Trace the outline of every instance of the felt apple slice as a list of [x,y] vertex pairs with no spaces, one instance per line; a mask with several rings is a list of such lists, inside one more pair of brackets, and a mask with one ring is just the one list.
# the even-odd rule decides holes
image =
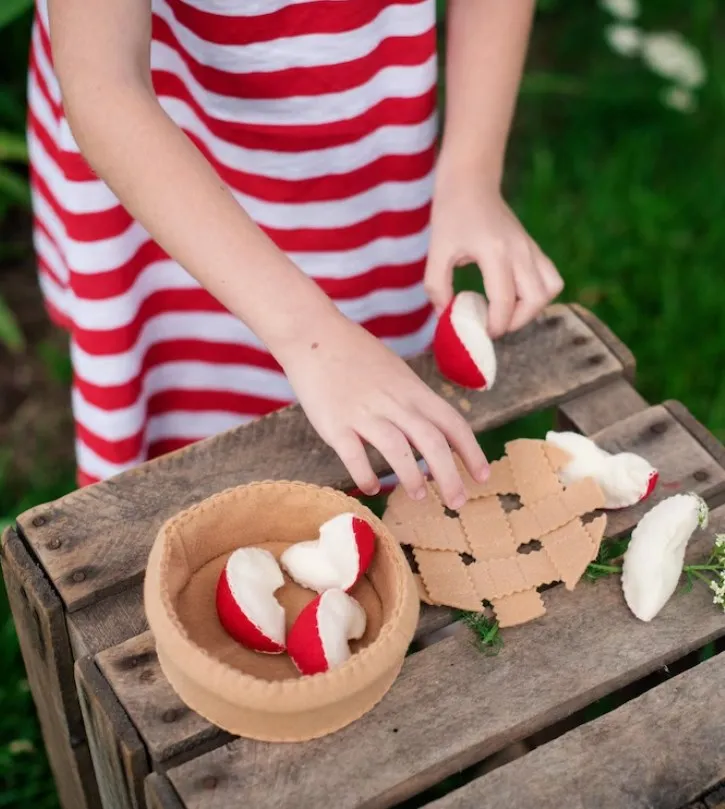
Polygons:
[[559,469],[559,477],[565,486],[588,477],[593,478],[599,485],[605,496],[605,509],[619,509],[633,505],[646,499],[655,489],[659,476],[658,472],[647,460],[631,452],[624,452],[612,454],[602,449],[590,439],[574,432],[559,432],[549,431],[546,436],[546,441],[555,445],[566,452],[571,456],[571,461]]
[[640,521],[633,532],[623,560],[622,586],[625,599],[630,609],[636,617],[645,622],[652,620],[668,601],[676,587],[683,569],[686,547],[696,527],[706,527],[709,513],[707,504],[695,493],[674,495],[662,501],[652,508]]
[[488,334],[488,309],[486,299],[481,295],[472,291],[464,291],[455,296],[443,312],[437,324],[434,340],[433,351],[439,369],[444,376],[458,385],[475,390],[483,390],[492,387],[495,381],[497,365],[493,343]]
[[373,557],[375,548],[375,535],[371,526],[364,520],[351,513],[343,513],[332,518],[321,526],[318,539],[294,544],[283,553],[280,560],[283,567],[296,582],[307,588],[320,593],[332,588],[346,591],[353,587],[367,569]]
[[366,613],[359,603],[341,589],[330,589],[318,596],[303,609],[288,634],[287,652],[302,675],[310,675],[325,672],[342,665],[350,656],[349,641],[363,637],[366,626]]
[[216,607],[221,624],[231,637],[244,646],[255,651],[271,654],[278,654],[285,651],[285,612],[273,594],[284,585],[284,576],[274,556],[265,549],[245,547],[235,550],[230,556],[219,578],[216,593]]

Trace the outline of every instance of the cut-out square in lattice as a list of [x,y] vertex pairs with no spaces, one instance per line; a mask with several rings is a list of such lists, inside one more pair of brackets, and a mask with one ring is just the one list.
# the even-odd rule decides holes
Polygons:
[[[412,501],[400,486],[390,496],[383,520],[402,545],[412,547],[421,599],[427,603],[480,612],[485,601],[491,604],[501,627],[523,623],[543,615],[545,609],[538,587],[561,581],[569,591],[577,584],[588,564],[596,558],[607,523],[603,514],[585,523],[582,518],[603,507],[604,495],[594,480],[587,478],[565,488],[556,472],[571,459],[563,450],[542,440],[520,439],[507,443],[504,457],[492,463],[490,478],[483,484],[476,483],[459,463],[469,500],[458,513],[447,511],[434,483],[428,483],[429,495],[424,501]],[[517,497],[516,507],[507,510],[506,504]],[[529,547],[534,539],[538,544],[534,550]]]

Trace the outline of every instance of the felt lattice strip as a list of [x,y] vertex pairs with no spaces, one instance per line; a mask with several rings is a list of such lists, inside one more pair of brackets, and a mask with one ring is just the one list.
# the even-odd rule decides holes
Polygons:
[[451,552],[414,549],[414,555],[427,593],[433,603],[476,612],[482,609],[481,599],[477,594],[467,570],[466,566],[459,555]]
[[517,492],[523,505],[530,505],[546,498],[563,492],[563,487],[545,452],[543,442],[529,439],[521,439],[506,443],[506,453],[510,461]]
[[[528,439],[507,443],[507,455],[492,464],[492,474],[486,484],[480,485],[465,476],[469,500],[457,515],[445,509],[434,484],[430,484],[431,497],[421,502],[413,502],[399,489],[384,519],[401,542],[412,545],[419,572],[418,584],[423,601],[480,612],[483,600],[492,604],[501,626],[512,626],[540,616],[546,611],[537,587],[562,580],[568,589],[573,588],[597,553],[606,525],[606,516],[599,516],[585,524],[580,518],[603,506],[604,496],[595,480],[586,479],[566,487],[561,484],[556,470],[571,459],[568,454],[545,442]],[[518,495],[522,506],[509,512],[500,498],[505,495]],[[541,547],[521,548],[532,540],[538,540]]]
[[493,601],[493,607],[500,627],[504,628],[521,624],[542,616],[546,611],[543,601],[539,593],[535,589],[517,593]]
[[463,528],[458,518],[448,516],[433,487],[429,486],[428,496],[421,502],[413,501],[402,488],[398,488],[391,493],[383,520],[401,544],[433,550],[448,550],[456,552],[468,552],[469,548]]
[[508,514],[509,521],[515,538],[518,544],[523,544],[566,525],[574,516],[581,516],[603,506],[604,498],[600,488],[592,479],[587,478],[574,483],[559,494],[550,496]]
[[564,582],[567,589],[572,590],[583,574],[592,558],[592,553],[597,554],[591,537],[579,518],[575,518],[570,523],[544,535],[540,539],[544,552],[548,555],[559,574],[559,579]]
[[477,560],[482,561],[494,558],[505,558],[515,553],[518,545],[512,532],[507,515],[497,496],[468,500],[459,513],[460,522],[462,526],[473,555]]
[[474,499],[493,496],[493,495],[512,494],[516,493],[516,485],[512,472],[510,460],[506,457],[490,462],[490,475],[485,483],[479,483],[471,477],[461,460],[456,456],[455,461],[463,482],[467,498]]

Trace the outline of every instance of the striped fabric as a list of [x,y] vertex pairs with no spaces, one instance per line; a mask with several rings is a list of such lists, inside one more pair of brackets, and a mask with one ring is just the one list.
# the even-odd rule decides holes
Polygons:
[[[427,245],[436,131],[435,0],[153,0],[152,70],[155,89],[163,107],[203,153],[255,221],[333,299],[344,314],[362,324],[403,357],[422,350],[429,344],[435,322],[421,284]],[[29,130],[37,254],[41,287],[52,319],[70,331],[74,375],[73,396],[79,483],[86,484],[111,476],[142,461],[256,418],[293,400],[293,393],[277,364],[253,334],[220,305],[154,243],[83,160],[66,121],[52,65],[45,0],[38,0],[29,78]]]

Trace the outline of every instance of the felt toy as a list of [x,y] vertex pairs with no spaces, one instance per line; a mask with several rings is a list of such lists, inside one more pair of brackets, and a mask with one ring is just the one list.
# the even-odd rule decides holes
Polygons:
[[357,601],[340,589],[329,589],[318,596],[304,608],[289,631],[287,649],[289,656],[302,674],[309,675],[325,672],[342,665],[350,656],[349,640],[359,639],[363,636],[366,626],[366,613]]
[[602,449],[588,437],[572,432],[559,432],[549,431],[546,436],[546,440],[568,453],[573,459],[559,470],[559,476],[564,486],[591,476],[596,481],[605,494],[605,509],[618,509],[633,505],[647,498],[655,489],[658,479],[658,471],[642,457],[630,452],[612,454]]
[[496,375],[496,357],[493,344],[488,333],[488,310],[485,298],[474,291],[464,291],[455,296],[443,312],[437,324],[434,340],[433,351],[436,362],[441,373],[450,380],[459,385],[470,389],[481,390],[493,387]]
[[708,519],[708,508],[705,502],[697,495],[691,493],[674,495],[658,503],[642,518],[634,530],[623,560],[622,585],[625,599],[633,614],[643,621],[651,621],[671,597],[678,583],[683,567],[687,543],[698,526],[705,527]]
[[245,547],[236,550],[231,554],[219,578],[216,593],[217,612],[222,626],[237,642],[252,650],[270,654],[278,654],[285,651],[285,614],[283,608],[274,596],[275,591],[284,586],[284,576],[274,556],[265,549]]
[[332,518],[321,526],[318,539],[291,545],[282,555],[280,561],[283,567],[298,584],[320,593],[332,588],[347,591],[352,588],[368,568],[375,550],[375,535],[371,526],[364,520],[350,513],[343,513]]

